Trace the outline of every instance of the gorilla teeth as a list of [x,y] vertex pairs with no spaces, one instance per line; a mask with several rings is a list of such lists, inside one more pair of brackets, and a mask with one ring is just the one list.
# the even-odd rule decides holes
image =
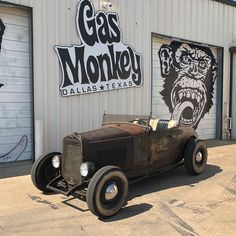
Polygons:
[[[172,116],[179,120],[182,125],[187,126],[193,126],[199,120],[205,105],[206,101],[206,95],[202,88],[197,86],[189,87],[189,84],[178,84],[172,88],[171,95],[171,102],[173,107],[173,111]],[[192,109],[192,115],[187,113],[191,113],[190,109]],[[189,110],[185,110],[188,106]]]
[[197,116],[199,110],[198,107],[195,107],[194,111],[193,112],[193,116]]
[[202,96],[201,92],[194,90],[196,91],[194,91],[187,89],[183,89],[178,92],[178,96],[176,98],[176,93],[173,93],[173,100],[175,103],[176,104],[177,104],[179,99],[179,101],[183,100],[181,99],[185,97],[187,98],[191,98],[192,100],[196,99],[198,103],[202,100]]
[[187,94],[187,98],[190,98],[190,91],[188,91]]
[[182,124],[183,123],[185,123],[187,125],[191,125],[193,123],[193,119],[185,119],[181,117]]

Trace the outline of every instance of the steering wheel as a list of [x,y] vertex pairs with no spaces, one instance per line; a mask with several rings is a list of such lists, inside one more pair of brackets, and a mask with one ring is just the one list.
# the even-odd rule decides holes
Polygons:
[[147,128],[150,132],[152,129],[152,128],[150,124],[147,124],[147,120],[141,119],[134,119],[132,122],[133,124],[136,120],[137,124],[138,124],[144,127],[145,128]]

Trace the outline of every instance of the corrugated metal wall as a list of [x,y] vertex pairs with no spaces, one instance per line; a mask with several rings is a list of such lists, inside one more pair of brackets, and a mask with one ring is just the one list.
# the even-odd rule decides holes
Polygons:
[[[119,14],[121,27],[123,34],[123,41],[133,46],[137,52],[142,53],[143,57],[144,85],[139,88],[133,88],[115,91],[62,98],[59,92],[59,87],[61,76],[58,60],[54,48],[56,44],[68,46],[74,44],[78,44],[79,40],[75,24],[76,8],[78,0],[12,0],[7,2],[33,7],[34,76],[35,119],[42,121],[44,126],[44,151],[49,151],[61,149],[61,141],[63,136],[74,131],[83,131],[98,127],[102,116],[103,111],[114,113],[149,113],[151,109],[151,32],[195,41],[218,46],[224,47],[224,69],[223,104],[229,102],[229,55],[228,50],[233,40],[236,40],[236,21],[236,8],[218,2],[207,0],[111,0],[112,4],[111,10]],[[97,0],[93,0],[97,10],[99,5]]]

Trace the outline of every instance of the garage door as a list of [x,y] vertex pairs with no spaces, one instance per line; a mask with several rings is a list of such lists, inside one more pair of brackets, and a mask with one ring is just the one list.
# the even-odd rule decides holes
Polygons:
[[217,121],[216,116],[216,97],[217,85],[216,81],[217,61],[217,49],[213,48],[200,46],[193,43],[186,43],[177,41],[173,41],[167,38],[153,37],[152,42],[152,46],[153,50],[152,55],[153,64],[152,93],[152,112],[157,118],[166,119],[174,119],[179,121],[180,125],[194,127],[197,131],[200,138],[205,139],[209,139],[216,138],[216,125]]
[[0,66],[0,163],[24,160],[32,159],[32,87],[31,64],[31,54],[30,19],[28,10],[20,9],[13,7],[7,7],[0,5],[0,25],[1,35]]

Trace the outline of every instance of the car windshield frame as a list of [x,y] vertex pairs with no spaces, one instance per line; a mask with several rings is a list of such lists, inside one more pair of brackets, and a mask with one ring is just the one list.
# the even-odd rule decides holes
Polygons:
[[135,123],[135,121],[139,121],[141,120],[144,124],[148,125],[150,120],[151,115],[133,115],[115,114],[108,114],[104,113],[103,118],[102,125],[110,123],[127,123],[125,122],[131,123]]

